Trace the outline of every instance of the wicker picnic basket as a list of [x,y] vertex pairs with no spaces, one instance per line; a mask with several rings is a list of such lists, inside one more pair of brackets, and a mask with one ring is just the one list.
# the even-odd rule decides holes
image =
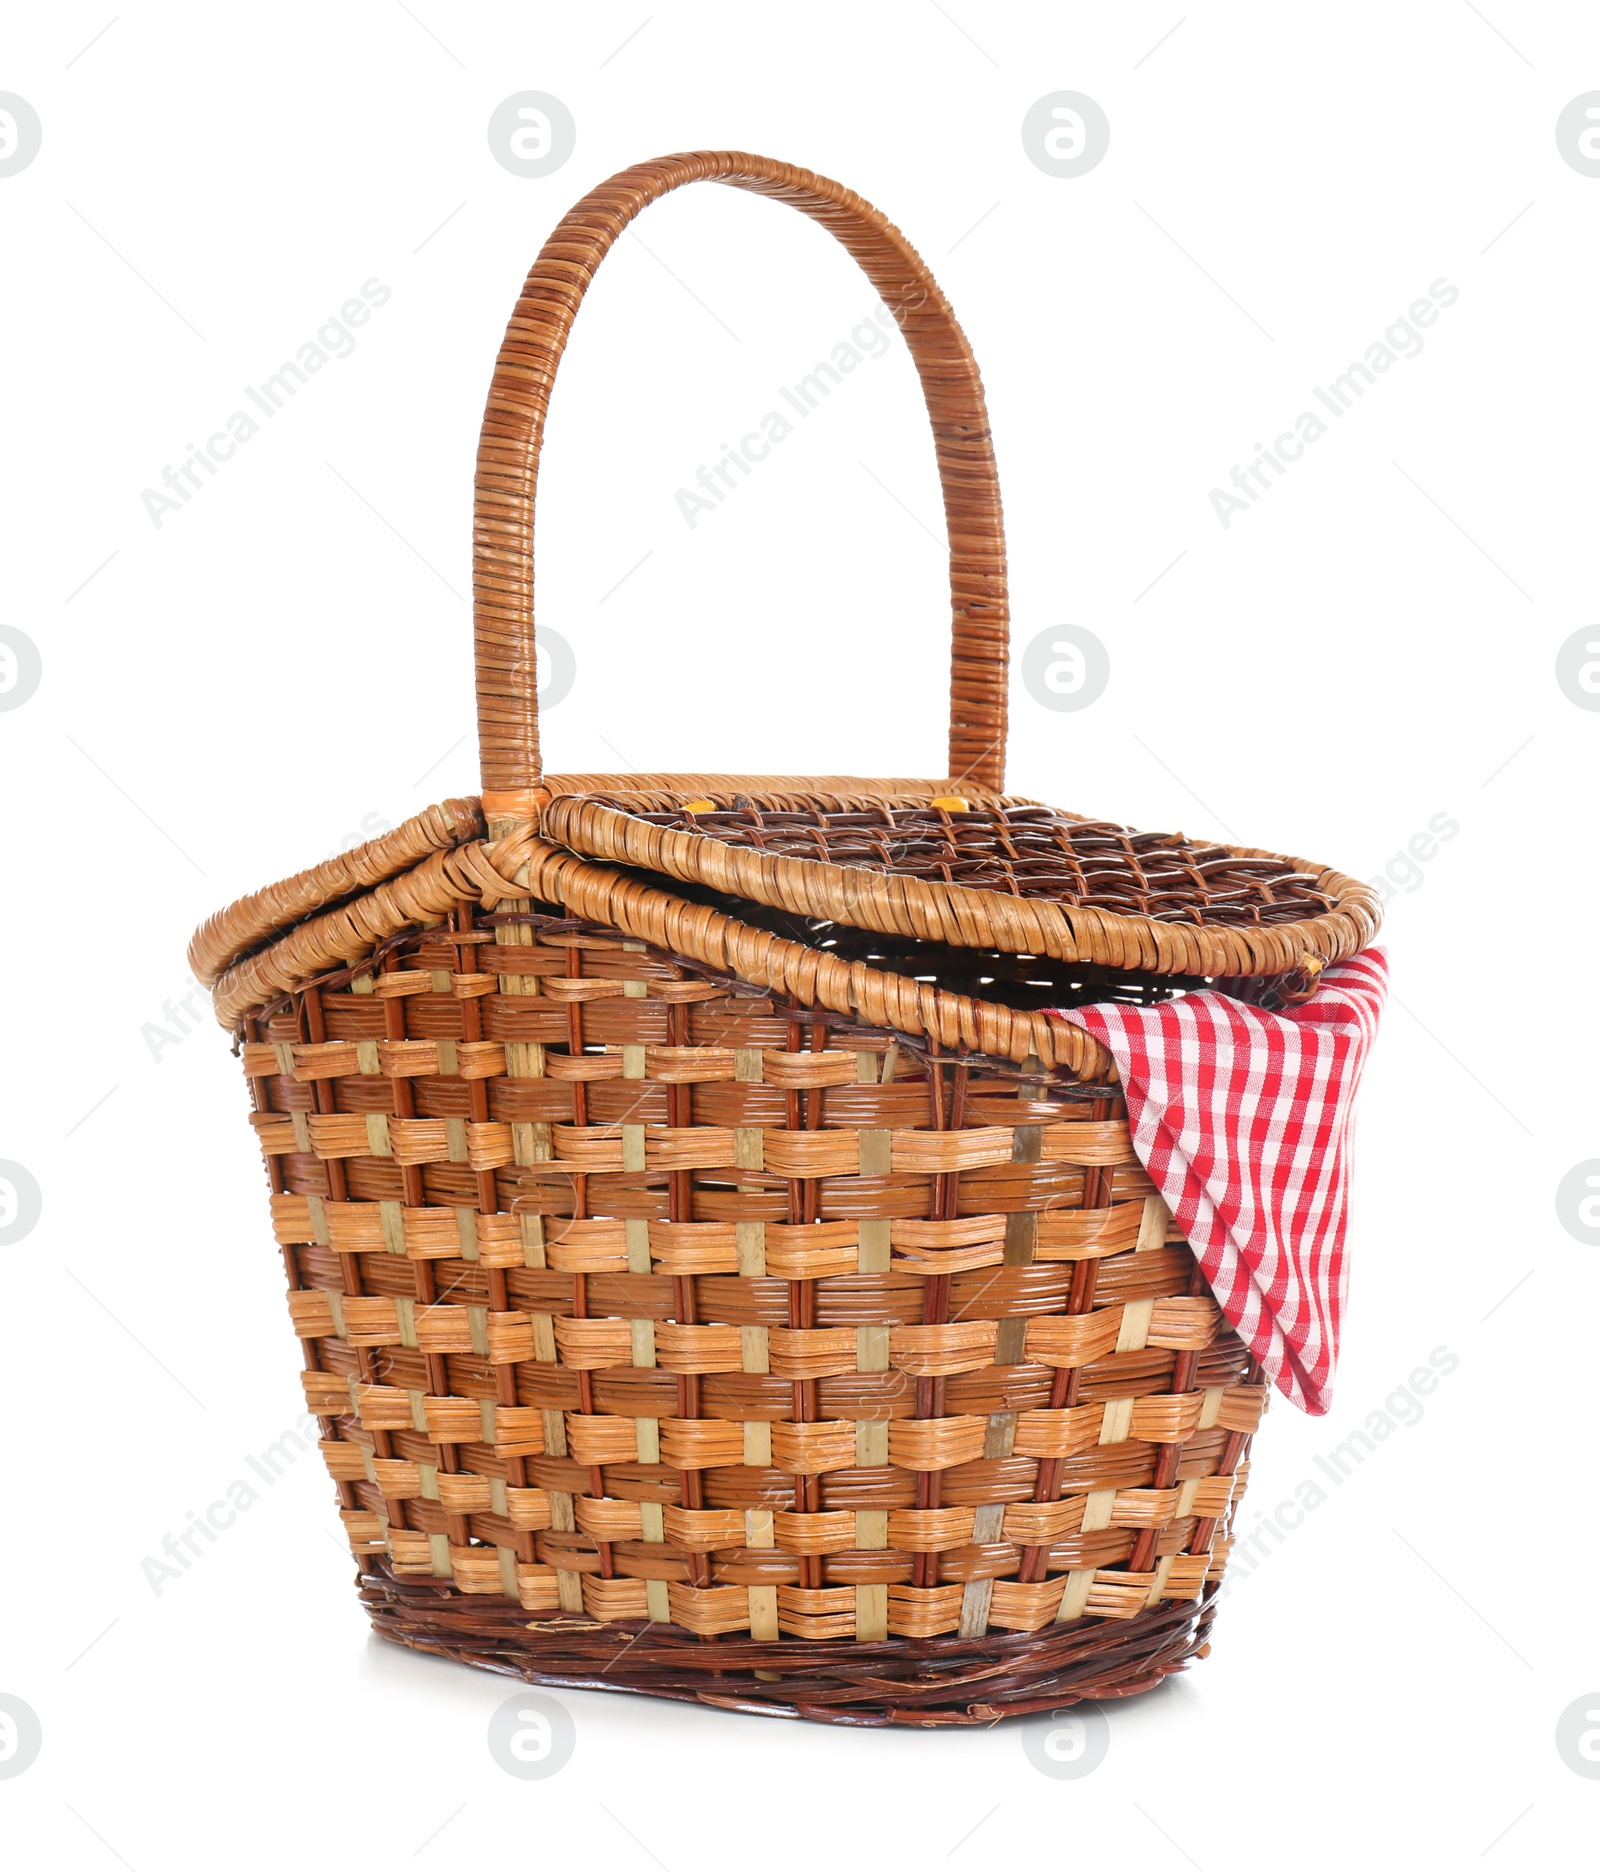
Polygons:
[[[372,1623],[387,1639],[541,1683],[609,1688],[848,1724],[966,1724],[1144,1690],[1203,1652],[1265,1387],[1131,1149],[1111,1058],[1087,1033],[1040,1010],[1110,999],[1150,1003],[1207,982],[1256,998],[1304,992],[1320,968],[1369,942],[1378,912],[1367,888],[1316,864],[1093,821],[1003,792],[1008,613],[1001,511],[979,372],[949,307],[920,259],[884,216],[835,182],[747,153],[691,153],[638,165],[593,191],[554,230],[516,303],[490,389],[476,474],[474,594],[483,798],[446,800],[377,840],[234,904],[197,932],[190,957],[242,1048],[304,1371]],[[926,392],[946,508],[954,632],[948,776],[934,780],[688,775],[541,775],[535,698],[532,551],[536,472],[549,387],[596,265],[637,213],[694,180],[720,181],[798,206],[842,241],[898,318]]]

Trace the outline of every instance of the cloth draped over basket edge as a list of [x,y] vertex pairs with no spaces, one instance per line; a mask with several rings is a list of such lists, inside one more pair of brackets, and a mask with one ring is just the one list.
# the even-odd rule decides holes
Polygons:
[[1346,1234],[1354,1101],[1387,994],[1387,953],[1375,946],[1326,971],[1315,995],[1301,1005],[1273,1012],[1206,990],[1150,1007],[1098,1004],[1051,1014],[1087,1029],[1113,1053],[1123,1085],[1133,1147],[1185,1234],[1224,1312],[1280,1392],[1312,1416],[1330,1409],[1346,1283]]

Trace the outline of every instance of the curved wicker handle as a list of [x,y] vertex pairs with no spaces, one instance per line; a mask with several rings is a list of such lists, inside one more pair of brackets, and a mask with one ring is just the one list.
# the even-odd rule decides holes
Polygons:
[[1000,790],[1004,771],[1008,627],[1002,512],[984,398],[977,364],[948,304],[920,257],[881,213],[842,185],[780,162],[740,152],[699,152],[659,158],[622,171],[577,203],[553,232],[531,270],[506,331],[489,392],[477,458],[474,516],[474,623],[483,808],[490,820],[530,816],[537,808],[540,762],[535,675],[533,576],[534,505],[539,455],[550,390],[580,302],[599,264],[628,223],[654,200],[689,182],[713,180],[785,201],[816,219],[840,240],[896,315],[916,364],[933,428],[949,538],[953,630],[949,776]]

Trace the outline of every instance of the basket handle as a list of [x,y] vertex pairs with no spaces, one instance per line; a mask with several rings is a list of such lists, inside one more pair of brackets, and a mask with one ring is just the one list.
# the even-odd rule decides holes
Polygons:
[[1008,630],[1003,520],[987,415],[977,364],[946,300],[921,258],[884,215],[840,184],[770,158],[727,151],[680,154],[634,165],[598,187],[572,208],[550,236],[527,277],[498,356],[480,435],[474,501],[474,625],[483,808],[491,823],[533,817],[542,798],[535,670],[533,570],[534,509],[539,456],[551,385],[579,306],[598,265],[630,221],[659,197],[692,181],[716,181],[790,203],[826,227],[851,253],[897,318],[917,367],[933,430],[949,540],[953,632],[949,756],[950,778],[1000,790],[1004,772]]

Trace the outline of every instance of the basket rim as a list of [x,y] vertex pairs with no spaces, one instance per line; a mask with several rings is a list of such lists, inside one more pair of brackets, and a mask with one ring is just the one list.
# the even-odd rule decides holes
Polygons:
[[[869,1024],[985,1042],[980,1050],[1103,1074],[1103,1061],[1089,1062],[1083,1030],[843,960],[681,898],[656,882],[607,868],[600,855],[573,848],[598,818],[621,822],[621,863],[670,879],[681,862],[680,880],[728,889],[749,901],[888,934],[1144,973],[1236,978],[1286,973],[1313,959],[1336,962],[1368,945],[1379,924],[1377,900],[1366,886],[1311,862],[1241,847],[1222,848],[1244,856],[1277,858],[1311,872],[1339,907],[1324,916],[1253,930],[1183,926],[799,859],[777,858],[650,826],[582,797],[595,792],[643,801],[736,791],[765,801],[803,800],[845,810],[862,803],[921,805],[952,782],[834,776],[585,773],[550,777],[538,831],[526,820],[506,837],[488,840],[478,799],[447,799],[370,842],[239,899],[205,921],[192,937],[188,958],[225,1028],[274,996],[361,956],[410,921],[433,919],[468,896],[490,906],[522,895],[577,906],[579,913],[697,962],[845,1013],[863,993],[882,1016]],[[966,784],[965,796],[989,805],[1040,803]],[[689,848],[682,856],[658,850],[668,839]],[[891,921],[876,898],[905,910]]]
[[1117,1068],[1109,1050],[1079,1025],[941,988],[779,936],[548,843],[529,831],[495,841],[479,840],[439,850],[374,889],[308,918],[220,972],[212,987],[215,1017],[229,1032],[277,997],[365,961],[383,941],[413,925],[431,925],[468,900],[487,907],[539,900],[726,978],[877,1028],[994,1058],[1038,1062],[1045,1075],[1065,1074],[1078,1083],[1114,1082]]
[[[195,930],[188,948],[189,963],[201,984],[210,989],[224,972],[314,915],[399,876],[433,852],[452,849],[484,837],[490,816],[479,796],[447,798],[371,840],[239,898],[215,912]],[[626,775],[587,773],[546,776],[537,792],[527,794],[517,824],[532,831],[540,807],[548,799],[572,793],[639,790],[673,800],[717,785],[766,795],[825,800],[843,810],[862,803],[911,804],[923,797],[929,781],[903,778],[865,779],[845,776],[713,775],[698,773],[643,773]],[[968,794],[990,803],[1008,797],[968,784]]]

